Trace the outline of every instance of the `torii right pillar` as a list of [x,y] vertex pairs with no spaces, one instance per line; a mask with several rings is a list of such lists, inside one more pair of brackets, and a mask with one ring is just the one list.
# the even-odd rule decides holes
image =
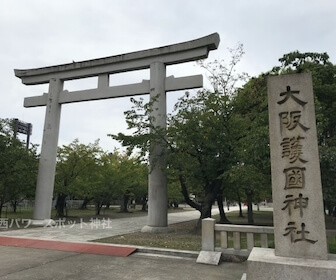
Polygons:
[[[157,141],[151,143],[151,150],[149,156],[148,209],[148,225],[142,228],[142,232],[149,232],[156,233],[169,231],[168,225],[167,212],[168,197],[167,192],[166,163],[166,144],[164,143],[164,139],[157,139]],[[166,71],[166,66],[161,62],[153,62],[150,67],[150,100],[153,101],[153,109],[151,115],[154,126],[163,131],[166,129],[166,93],[165,89]]]

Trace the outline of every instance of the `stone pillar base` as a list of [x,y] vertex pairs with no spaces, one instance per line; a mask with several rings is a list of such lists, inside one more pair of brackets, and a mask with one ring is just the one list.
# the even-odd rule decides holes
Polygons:
[[56,222],[52,219],[46,219],[40,220],[34,219],[32,220],[31,221],[31,225],[34,226],[44,227],[55,226],[56,224]]
[[254,248],[253,249],[247,261],[247,267],[246,280],[278,280],[282,279],[291,280],[303,279],[308,280],[325,280],[336,279],[336,255],[329,254],[329,260],[323,260],[307,259],[283,257],[275,256],[274,249]]
[[172,232],[175,230],[169,227],[155,227],[149,226],[147,225],[142,228],[141,232],[146,233],[167,233]]

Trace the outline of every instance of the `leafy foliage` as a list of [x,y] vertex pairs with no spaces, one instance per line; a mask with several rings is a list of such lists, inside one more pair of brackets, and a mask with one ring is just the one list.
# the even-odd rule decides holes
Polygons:
[[67,196],[76,197],[87,197],[91,196],[97,180],[97,175],[98,159],[102,151],[99,146],[98,140],[93,144],[85,145],[79,143],[78,139],[76,139],[67,146],[65,145],[58,149],[55,184],[55,191],[57,194],[57,200],[56,207],[58,216],[64,216],[65,200]]
[[279,60],[282,64],[281,66],[273,68],[273,72],[278,73],[295,73],[308,72],[312,73],[314,94],[315,94],[315,99],[316,115],[320,155],[322,183],[324,198],[327,209],[336,204],[335,197],[336,199],[335,184],[336,176],[333,171],[335,158],[336,136],[336,66],[329,61],[329,57],[327,53],[311,53],[313,52],[301,53],[297,51],[285,55]]
[[336,120],[335,116],[336,112],[336,66],[329,61],[329,57],[327,53],[311,53],[313,52],[301,53],[297,51],[286,54],[278,60],[283,64],[281,66],[275,67],[272,69],[271,73],[281,74],[294,73],[308,72],[312,73],[314,93],[316,97],[316,108],[319,142],[321,145],[336,146]]
[[96,213],[98,216],[103,205],[110,205],[112,201],[119,198],[123,200],[122,206],[122,210],[127,211],[128,202],[130,198],[143,197],[147,192],[147,166],[130,157],[126,154],[120,154],[117,150],[112,153],[106,153],[99,147],[99,139],[92,144],[87,145],[79,143],[79,139],[75,139],[72,143],[63,146],[58,150],[55,191],[57,198],[57,202],[56,207],[58,216],[65,216],[66,197],[76,198],[85,200],[82,206],[83,210],[89,201],[93,200],[96,207]]
[[[208,70],[210,75],[209,79],[215,91],[202,90],[193,95],[187,92],[177,101],[173,113],[167,116],[167,129],[154,127],[155,121],[151,114],[155,100],[152,100],[145,105],[141,99],[137,101],[133,99],[133,108],[125,113],[129,128],[135,129],[133,135],[118,134],[110,136],[120,141],[123,145],[128,147],[130,152],[138,148],[141,156],[145,157],[150,151],[150,143],[164,141],[166,145],[167,159],[169,174],[169,179],[173,182],[179,181],[182,195],[187,203],[201,212],[201,217],[211,216],[211,206],[217,197],[222,197],[223,187],[222,189],[223,172],[235,164],[236,160],[232,152],[233,146],[236,139],[232,132],[235,128],[235,123],[231,121],[232,106],[230,102],[236,90],[236,83],[247,76],[235,73],[235,67],[244,53],[241,44],[236,51],[230,50],[232,56],[229,65],[216,61],[207,65],[203,61],[199,62],[200,66]],[[191,200],[190,194],[196,195],[197,200]]]
[[10,202],[12,205],[15,212],[16,206],[24,199],[33,197],[34,190],[37,174],[37,156],[35,146],[27,150],[25,143],[21,142],[14,134],[14,129],[12,120],[8,119],[1,119],[0,122],[0,218],[1,216],[1,210],[5,203]]

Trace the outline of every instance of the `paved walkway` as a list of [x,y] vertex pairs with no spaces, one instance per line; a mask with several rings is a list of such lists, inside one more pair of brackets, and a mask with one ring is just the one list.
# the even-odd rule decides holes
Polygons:
[[[242,275],[246,270],[246,263],[222,263],[218,266],[197,264],[195,259],[182,258],[136,253],[128,257],[118,257],[49,250],[4,246],[0,246],[0,279],[78,279],[82,280],[89,279],[186,279],[215,279],[240,280]],[[137,231],[147,224],[147,216],[142,217],[134,217],[110,220],[110,223],[99,221],[94,224],[75,224],[44,228],[32,228],[0,232],[0,236],[7,236],[67,241],[82,242]],[[169,224],[191,220],[199,218],[199,211],[186,211],[182,212],[170,213],[168,217]],[[214,215],[219,210],[214,209]],[[229,210],[236,210],[232,206]]]
[[14,247],[0,246],[0,280],[62,280],[66,279],[73,280],[113,279],[118,280],[122,279],[126,280],[130,279],[153,280],[173,280],[177,279],[182,280],[202,280],[206,279],[217,280],[240,280],[242,275],[246,270],[246,265],[238,263],[222,263],[218,266],[198,264],[194,260],[173,258],[166,258],[136,254],[126,257],[118,257],[89,254],[84,254],[51,250],[22,248]]
[[[141,216],[139,217],[130,217],[126,218],[105,220],[106,219],[97,219],[87,223],[67,224],[66,219],[64,223],[59,223],[55,226],[22,229],[16,230],[0,231],[0,235],[7,236],[40,238],[45,239],[68,241],[89,241],[107,237],[130,233],[141,230],[143,226],[147,225],[148,216]],[[168,214],[168,223],[172,224],[197,219],[199,218],[199,211],[190,210],[181,212],[171,213]],[[217,214],[219,209],[213,209],[213,214]],[[230,209],[234,210],[234,207]]]

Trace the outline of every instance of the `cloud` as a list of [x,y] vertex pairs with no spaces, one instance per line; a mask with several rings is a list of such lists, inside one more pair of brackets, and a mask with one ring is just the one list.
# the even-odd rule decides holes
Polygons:
[[[253,76],[269,70],[278,63],[278,59],[284,54],[295,50],[315,52],[328,52],[333,63],[336,59],[336,42],[335,19],[336,2],[332,0],[308,1],[301,0],[293,1],[288,0],[278,1],[254,0],[227,1],[217,0],[210,1],[172,0],[168,1],[152,0],[135,1],[127,0],[120,1],[110,0],[62,0],[54,1],[32,0],[28,1],[12,0],[2,1],[0,12],[0,34],[2,41],[0,47],[1,77],[0,100],[0,118],[12,118],[16,117],[33,124],[32,142],[41,144],[42,138],[45,108],[23,108],[23,97],[40,95],[48,91],[48,85],[30,86],[22,85],[20,80],[14,76],[13,69],[29,69],[103,57],[163,46],[195,39],[216,32],[220,33],[221,41],[219,49],[210,53],[209,60],[218,59],[229,59],[227,48],[234,47],[240,42],[244,44],[245,55],[238,69]],[[123,112],[130,108],[129,98],[71,104],[63,106],[59,144],[64,145],[77,138],[86,144],[100,138],[104,149],[113,150],[113,146],[118,146],[106,134],[127,131]],[[192,62],[180,65],[167,67],[167,75],[186,76],[204,72]],[[138,73],[122,74],[111,77],[111,85],[139,82],[150,77],[147,71]],[[96,81],[79,81],[77,85],[66,83],[65,87],[94,87]],[[171,110],[173,102],[182,93],[168,93],[168,106]]]

